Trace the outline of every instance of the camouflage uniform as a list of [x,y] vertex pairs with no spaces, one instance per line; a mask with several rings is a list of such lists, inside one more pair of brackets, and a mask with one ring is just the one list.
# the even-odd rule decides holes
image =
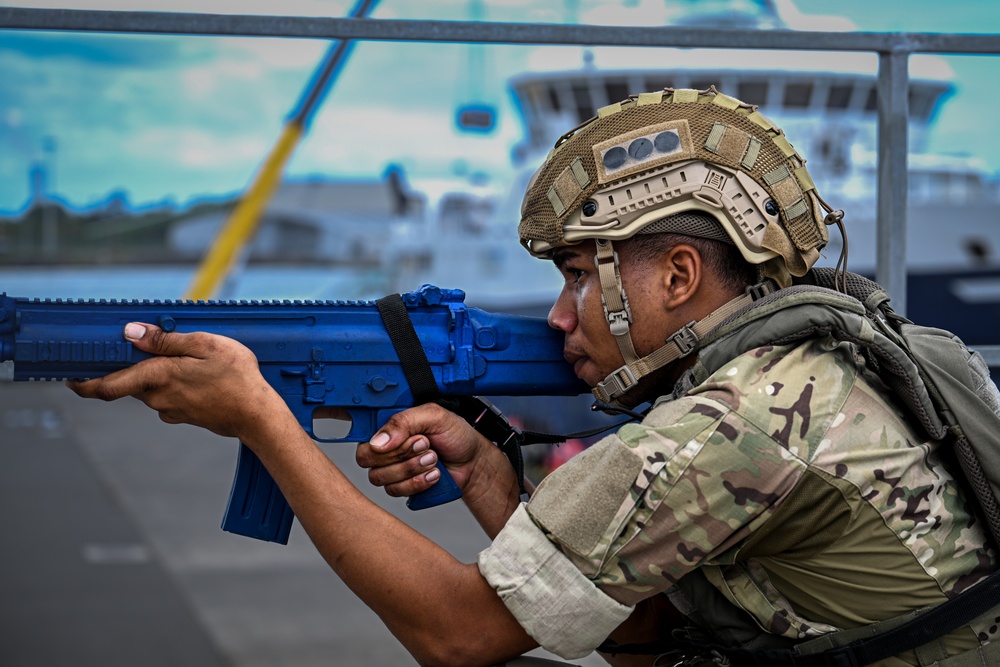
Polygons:
[[[995,557],[946,460],[910,426],[850,344],[819,337],[796,346],[774,346],[754,349],[732,360],[703,383],[674,400],[661,399],[641,424],[626,425],[549,476],[480,558],[480,569],[524,627],[541,645],[568,659],[593,651],[642,599],[665,592],[691,618],[713,620],[712,610],[696,608],[710,597],[688,582],[706,581],[711,593],[746,611],[759,628],[717,632],[717,639],[761,646],[754,636],[796,642],[885,619],[941,601],[981,580],[995,568]],[[882,663],[886,665],[921,664],[971,648],[996,636],[998,620],[989,615],[937,642],[933,656],[908,654]]]

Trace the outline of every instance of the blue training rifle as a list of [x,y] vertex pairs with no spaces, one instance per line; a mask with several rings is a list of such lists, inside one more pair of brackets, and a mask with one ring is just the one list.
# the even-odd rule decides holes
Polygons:
[[[305,431],[318,442],[365,442],[394,414],[416,404],[439,398],[474,396],[571,396],[589,391],[562,357],[563,335],[547,326],[545,319],[492,313],[464,305],[464,292],[426,285],[416,291],[372,301],[192,301],[32,299],[0,295],[0,376],[13,381],[93,379],[152,357],[123,338],[123,326],[131,321],[155,324],[166,331],[214,333],[236,339],[255,353],[263,377],[283,398]],[[241,442],[232,489],[222,524],[223,530],[267,541],[286,543],[294,516],[283,495],[255,454]],[[412,510],[456,500],[462,494],[439,461],[442,477],[433,487],[407,501]],[[341,438],[320,438],[313,432],[313,419],[332,407],[350,415],[350,431]]]

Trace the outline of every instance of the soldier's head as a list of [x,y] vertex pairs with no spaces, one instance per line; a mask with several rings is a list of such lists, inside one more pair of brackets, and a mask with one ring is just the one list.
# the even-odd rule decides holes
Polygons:
[[596,386],[597,398],[619,401],[643,376],[672,363],[693,343],[689,330],[665,345],[663,340],[740,295],[746,287],[768,277],[782,288],[811,269],[828,240],[823,204],[799,154],[777,127],[752,106],[712,90],[669,90],[639,95],[600,110],[598,116],[563,136],[530,181],[523,201],[519,229],[522,244],[535,256],[555,260],[568,282],[550,316],[552,325],[567,331],[567,356],[578,365],[578,373]]

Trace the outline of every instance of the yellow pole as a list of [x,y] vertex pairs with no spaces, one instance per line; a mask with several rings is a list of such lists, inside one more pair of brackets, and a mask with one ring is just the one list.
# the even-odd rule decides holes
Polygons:
[[[263,211],[278,185],[285,165],[305,131],[311,117],[346,58],[351,44],[350,40],[340,40],[331,50],[307,87],[301,100],[287,123],[278,141],[247,191],[241,198],[204,257],[184,298],[191,300],[206,300],[212,298],[235,264],[244,248],[253,238]],[[360,0],[351,13],[351,18],[365,18],[377,0]]]
[[232,268],[244,246],[253,238],[263,210],[273,194],[281,178],[284,166],[293,151],[303,132],[302,124],[290,123],[285,126],[284,131],[245,195],[240,199],[228,220],[218,234],[199,267],[185,297],[191,300],[206,300],[211,298]]

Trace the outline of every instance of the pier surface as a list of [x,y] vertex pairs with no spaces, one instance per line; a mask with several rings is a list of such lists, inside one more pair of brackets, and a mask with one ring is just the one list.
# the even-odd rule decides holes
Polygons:
[[[75,666],[215,667],[415,665],[377,617],[331,572],[296,521],[287,546],[265,543],[220,531],[221,520],[235,467],[237,442],[192,427],[168,425],[132,398],[110,403],[81,399],[59,383],[1,383],[0,388],[0,503],[6,515],[0,569],[0,664],[10,667]],[[461,502],[415,514],[371,486],[354,461],[354,445],[323,445],[324,450],[372,499],[442,545],[462,562],[472,562],[488,541]],[[604,665],[596,655],[577,664]]]

